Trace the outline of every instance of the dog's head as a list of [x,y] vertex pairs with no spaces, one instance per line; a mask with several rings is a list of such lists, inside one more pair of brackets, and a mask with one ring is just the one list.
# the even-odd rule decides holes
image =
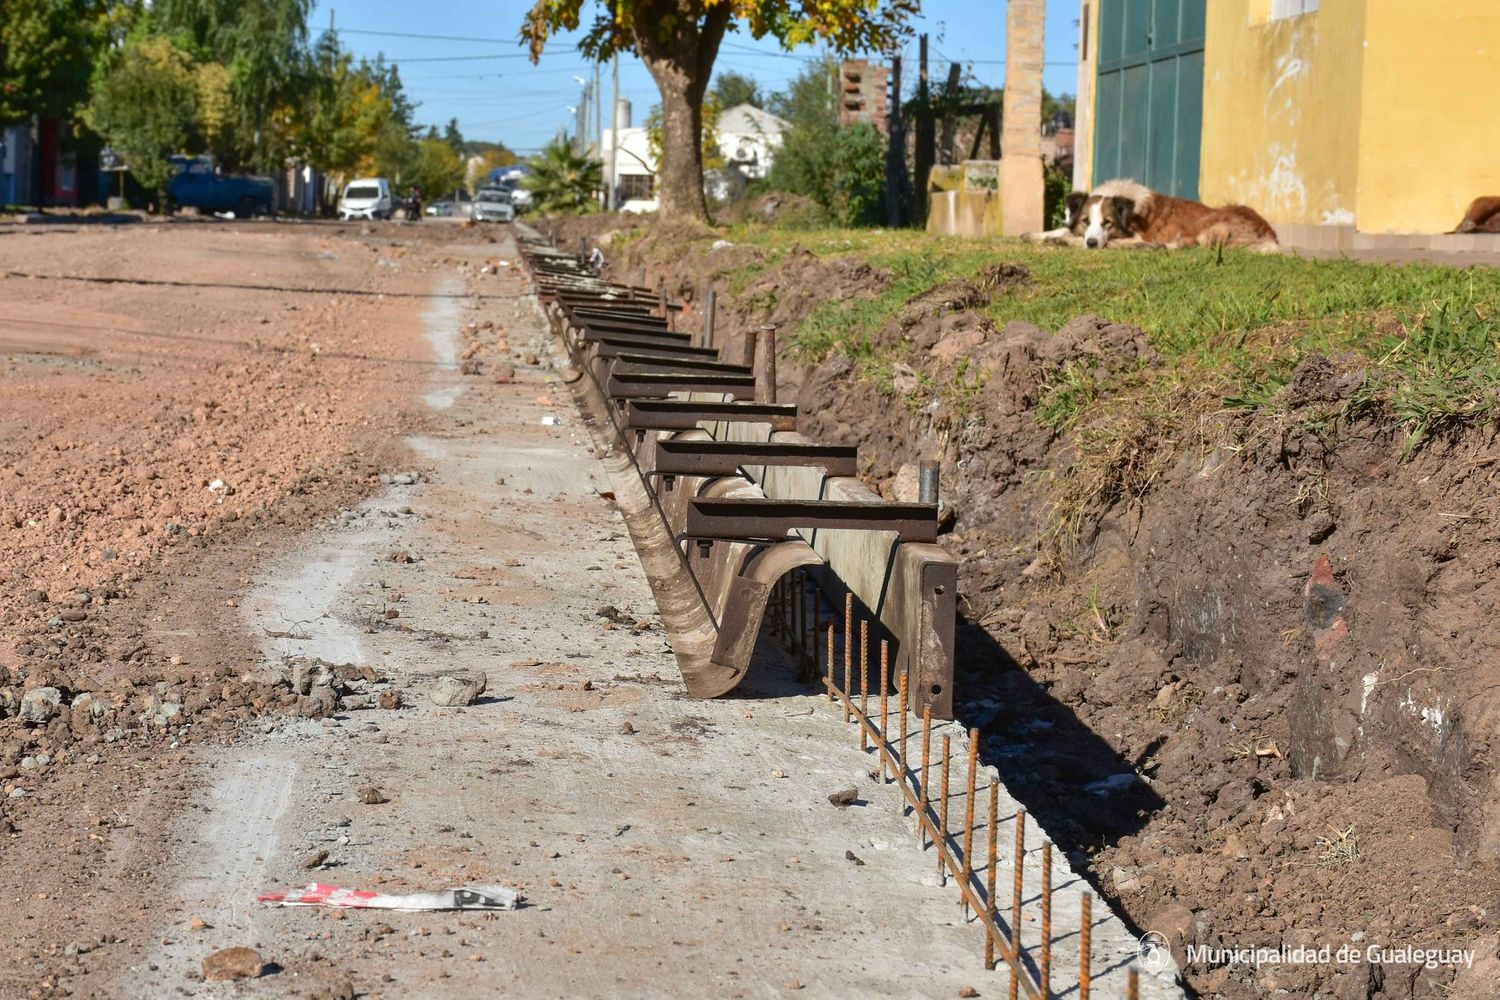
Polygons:
[[1075,191],[1066,198],[1066,225],[1071,233],[1082,238],[1087,248],[1104,248],[1111,239],[1134,236],[1136,219],[1136,202],[1127,196],[1106,196]]

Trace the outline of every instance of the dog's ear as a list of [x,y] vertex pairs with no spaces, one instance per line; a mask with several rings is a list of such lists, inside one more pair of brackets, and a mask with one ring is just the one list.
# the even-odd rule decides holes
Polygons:
[[1116,196],[1111,199],[1112,214],[1116,225],[1122,235],[1129,236],[1134,234],[1134,224],[1136,220],[1135,209],[1135,203],[1131,198],[1123,196]]
[[1065,223],[1070,227],[1078,221],[1083,207],[1089,197],[1087,192],[1075,191],[1069,193],[1065,199],[1066,211]]

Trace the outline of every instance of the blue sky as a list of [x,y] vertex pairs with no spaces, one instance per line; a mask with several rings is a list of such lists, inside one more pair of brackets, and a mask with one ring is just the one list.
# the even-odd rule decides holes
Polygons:
[[[455,116],[466,138],[504,142],[523,154],[534,151],[575,120],[566,109],[579,103],[580,89],[573,77],[591,78],[593,67],[576,51],[576,36],[555,38],[537,66],[531,66],[515,39],[530,0],[479,3],[472,0],[426,0],[419,6],[407,0],[317,0],[310,22],[314,36],[327,27],[331,8],[343,44],[357,55],[372,57],[380,53],[399,65],[408,94],[419,103],[418,118],[425,123],[444,123]],[[1003,81],[1004,0],[924,0],[916,30],[928,32],[932,76],[943,79],[949,62],[960,61],[978,83],[998,85]],[[751,74],[767,93],[781,90],[816,49],[787,53],[769,39],[757,42],[742,32],[727,37],[715,67]],[[1046,87],[1057,94],[1076,90],[1077,3],[1072,0],[1050,0],[1046,28]],[[634,123],[639,124],[658,97],[654,82],[641,62],[621,57],[620,90],[632,102]],[[915,78],[916,39],[907,43],[903,71],[908,92]],[[610,76],[606,65],[601,79],[607,100]]]

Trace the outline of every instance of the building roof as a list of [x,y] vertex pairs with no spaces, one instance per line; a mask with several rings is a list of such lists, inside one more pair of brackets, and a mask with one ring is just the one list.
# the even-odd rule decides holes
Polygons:
[[770,113],[750,104],[740,104],[721,111],[718,123],[718,133],[779,135],[789,127],[789,123]]

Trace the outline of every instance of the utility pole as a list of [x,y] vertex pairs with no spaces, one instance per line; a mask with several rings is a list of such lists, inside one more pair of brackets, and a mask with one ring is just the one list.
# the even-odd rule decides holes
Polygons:
[[925,227],[928,211],[928,182],[933,159],[935,140],[934,121],[928,75],[928,36],[924,33],[920,38],[917,100],[919,108],[916,125],[914,157],[914,223]]
[[574,141],[574,150],[576,155],[582,155],[585,151],[585,137],[587,130],[588,119],[589,83],[585,81],[575,77],[582,84],[582,91],[579,103],[575,110],[576,114]]
[[592,87],[594,119],[593,123],[595,156],[602,162],[603,158],[602,133],[602,107],[601,68],[600,63],[595,61]]
[[619,66],[618,53],[612,59],[611,88],[611,138],[610,155],[607,168],[607,207],[611,212],[618,208],[617,182],[618,125],[619,85]]
[[888,139],[886,182],[886,208],[887,226],[896,228],[904,225],[903,210],[906,181],[905,138],[901,101],[901,57],[893,55],[887,125]]

